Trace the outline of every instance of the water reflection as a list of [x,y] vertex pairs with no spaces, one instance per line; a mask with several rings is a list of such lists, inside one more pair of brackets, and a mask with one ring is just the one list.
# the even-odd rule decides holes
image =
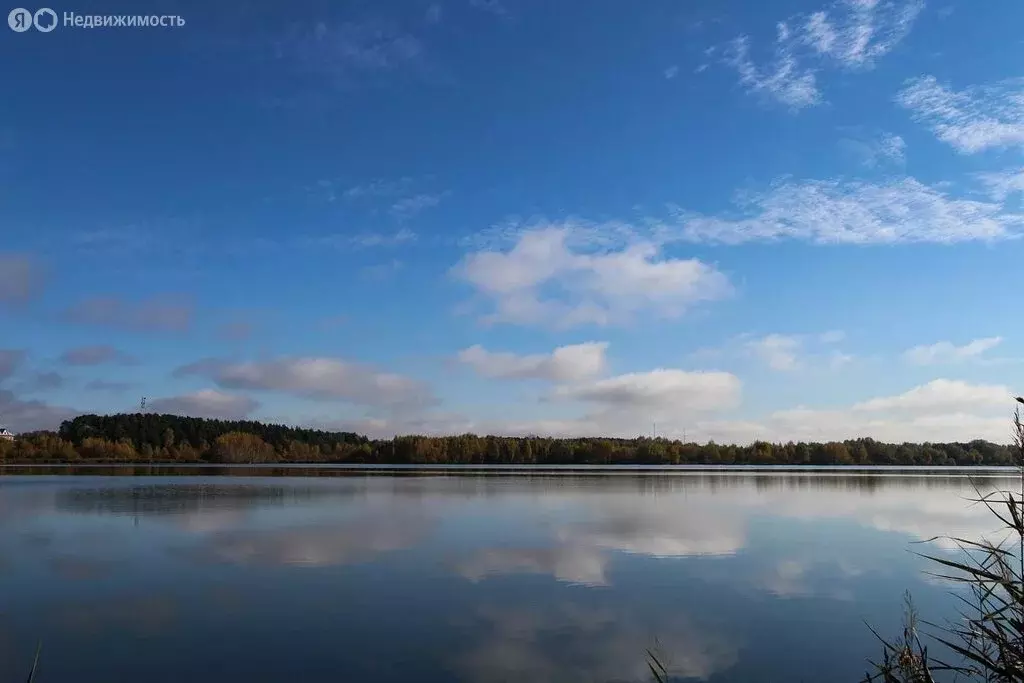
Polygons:
[[[749,680],[752,672],[775,679],[855,680],[863,671],[864,657],[875,652],[863,619],[884,628],[898,623],[901,591],[913,587],[921,605],[942,612],[945,588],[924,583],[919,559],[907,552],[908,542],[945,534],[978,538],[998,526],[988,512],[963,500],[975,492],[969,479],[954,476],[710,473],[599,476],[594,474],[389,477],[354,473],[306,478],[165,476],[144,477],[0,477],[0,646],[18,656],[0,661],[0,679],[12,676],[39,636],[60,656],[47,664],[52,680],[107,681],[160,661],[150,680],[212,680],[217,652],[235,652],[246,680],[335,680],[339,677],[380,680],[468,681],[642,680],[646,675],[643,653],[658,637],[679,676],[720,681]],[[131,650],[115,660],[95,656],[99,644],[131,638]],[[978,482],[983,490],[1020,482],[988,478]],[[775,655],[798,646],[803,659]]]
[[370,561],[379,554],[411,546],[422,539],[432,524],[422,515],[409,510],[396,510],[388,513],[388,517],[364,516],[342,522],[323,522],[312,525],[292,525],[273,530],[245,529],[216,530],[206,536],[196,549],[195,558],[244,564],[327,566]]
[[636,654],[651,648],[656,639],[672,645],[661,652],[673,676],[704,680],[733,664],[738,656],[739,644],[683,614],[659,615],[654,620],[631,610],[564,602],[553,605],[499,609],[484,606],[476,612],[474,627],[481,634],[478,644],[458,658],[456,667],[465,680],[486,683],[494,681],[534,681],[541,683],[565,681],[570,671],[577,681],[644,681],[650,676],[644,659]]

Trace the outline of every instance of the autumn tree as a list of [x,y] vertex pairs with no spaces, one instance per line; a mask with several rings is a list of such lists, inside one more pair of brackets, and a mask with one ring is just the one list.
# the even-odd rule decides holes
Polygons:
[[257,435],[244,432],[230,432],[217,437],[214,448],[218,461],[229,463],[259,463],[272,461],[274,457],[274,449]]

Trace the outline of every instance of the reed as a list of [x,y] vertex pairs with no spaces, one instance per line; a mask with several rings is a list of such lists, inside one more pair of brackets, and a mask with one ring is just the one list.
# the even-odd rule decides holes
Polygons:
[[[903,635],[893,640],[878,639],[882,642],[882,660],[871,663],[874,670],[865,675],[864,683],[933,683],[935,676],[980,683],[1024,683],[1024,425],[1019,406],[1014,413],[1014,450],[1020,477],[1019,491],[1003,490],[982,494],[976,484],[977,497],[972,501],[984,505],[1002,524],[1007,534],[999,541],[952,538],[960,552],[954,558],[918,553],[936,567],[932,575],[955,583],[967,590],[955,596],[960,604],[959,619],[943,624],[921,622],[929,629],[927,633],[919,633],[917,613],[907,596]],[[930,654],[921,636],[949,651],[953,661],[938,658]]]

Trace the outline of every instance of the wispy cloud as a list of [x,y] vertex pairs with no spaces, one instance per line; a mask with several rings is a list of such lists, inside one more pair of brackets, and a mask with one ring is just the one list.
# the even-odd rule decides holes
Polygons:
[[299,69],[331,78],[353,71],[378,71],[396,68],[419,59],[424,51],[421,43],[415,36],[401,31],[396,25],[379,21],[329,23],[321,21],[315,23],[295,25],[276,42],[277,54],[293,59]]
[[103,392],[120,393],[132,388],[137,385],[129,382],[111,381],[101,379],[98,379],[87,382],[85,386],[85,390]]
[[378,281],[385,280],[393,276],[404,268],[404,262],[398,259],[392,259],[382,263],[365,266],[360,269],[360,274],[364,277],[369,279]]
[[774,333],[752,338],[747,335],[742,335],[738,338],[742,343],[742,349],[747,355],[752,355],[773,370],[783,372],[826,367],[833,369],[838,369],[853,361],[853,356],[834,348],[828,349],[821,347],[831,347],[845,339],[843,331],[833,330],[818,334],[782,334]]
[[300,243],[306,246],[320,248],[329,248],[345,250],[360,248],[393,247],[414,242],[417,238],[416,233],[406,228],[402,228],[393,232],[367,232],[355,234],[334,234],[301,238]]
[[18,389],[23,392],[27,393],[44,392],[60,388],[66,384],[67,378],[55,371],[44,371],[42,372],[36,372],[19,385]]
[[241,320],[224,323],[218,326],[216,333],[217,337],[226,341],[244,341],[252,337],[256,329],[256,325],[252,322]]
[[841,330],[829,330],[819,335],[820,342],[827,344],[837,343],[843,341],[846,337],[846,333]]
[[0,383],[12,377],[17,370],[21,367],[27,357],[27,351],[23,349],[0,349]]
[[771,369],[779,371],[787,371],[796,370],[799,366],[798,356],[802,349],[802,341],[800,337],[776,334],[771,334],[764,337],[747,342],[747,348],[766,363]]
[[799,17],[804,24],[799,28],[797,38],[810,46],[818,55],[833,60],[843,67],[851,69],[872,67],[877,60],[890,52],[909,32],[914,22],[924,7],[924,0],[845,0],[826,10],[817,11],[806,17]]
[[663,70],[663,75],[665,79],[669,80],[673,79],[679,74],[679,68],[676,64],[671,66]]
[[772,62],[762,66],[756,65],[750,57],[750,45],[748,36],[740,36],[733,41],[724,52],[724,61],[738,72],[741,85],[749,91],[762,95],[779,102],[794,110],[816,105],[822,101],[814,72],[811,68],[801,65],[796,56],[788,49],[779,47]]
[[1002,337],[994,337],[975,339],[961,346],[956,345],[949,341],[942,341],[934,344],[916,346],[904,352],[903,357],[907,362],[917,365],[929,365],[953,363],[978,358],[988,351],[1003,343]]
[[[927,185],[911,177],[897,177],[874,182],[855,180],[795,180],[784,177],[765,190],[738,194],[731,208],[709,216],[669,203],[664,214],[643,216],[633,222],[618,221],[592,222],[577,217],[554,223],[543,218],[509,220],[461,239],[462,246],[481,253],[516,249],[524,239],[530,238],[506,260],[498,261],[492,274],[478,273],[481,279],[504,277],[506,263],[510,274],[523,275],[520,265],[529,259],[555,269],[562,251],[605,254],[683,243],[734,245],[756,242],[797,241],[823,245],[868,245],[922,243],[949,244],[975,241],[986,242],[1015,239],[1024,234],[1024,215],[1010,210],[1002,201],[968,198],[954,194],[948,183]],[[558,236],[551,249],[539,242],[542,235]],[[485,257],[483,263],[490,264],[493,257]]]
[[90,366],[113,363],[124,364],[134,363],[134,359],[129,355],[109,345],[94,345],[71,348],[60,355],[60,362],[66,365],[79,366]]
[[1006,171],[977,173],[977,178],[986,188],[989,195],[996,201],[1004,201],[1010,196],[1016,194],[1024,194],[1024,169],[1014,169]]
[[135,302],[125,300],[118,297],[93,297],[82,301],[69,308],[66,312],[68,319],[74,322],[91,325],[116,327],[138,331],[159,332],[184,332],[190,328],[193,314],[192,304],[175,297],[153,298]]
[[898,104],[910,111],[914,120],[928,126],[938,139],[948,144],[962,154],[972,154],[991,149],[1001,149],[1024,146],[1024,79],[1018,78],[983,86],[973,86],[957,91],[941,83],[932,75],[908,80],[896,98]]
[[854,156],[867,168],[875,168],[890,165],[902,165],[905,161],[906,143],[901,136],[886,132],[871,134],[858,131],[850,131],[849,135],[840,141],[840,145]]
[[740,200],[741,215],[736,217],[706,216],[680,209],[675,210],[675,220],[661,225],[666,237],[688,241],[733,244],[755,241],[790,239],[829,244],[947,243],[999,240],[1019,236],[1024,217],[1007,211],[1000,202],[956,198],[937,186],[926,185],[913,178],[906,177],[877,183],[857,181],[784,181],[767,192],[746,195]]
[[729,44],[723,54],[723,61],[737,71],[741,85],[748,90],[779,102],[794,110],[816,105],[823,101],[817,78],[818,73],[829,67],[851,70],[861,70],[873,67],[877,60],[887,54],[906,36],[924,5],[922,0],[845,0],[809,14],[798,14],[776,24],[772,58],[759,66],[752,57],[749,36],[740,36]]
[[392,180],[382,179],[376,179],[348,187],[342,191],[341,195],[345,200],[352,201],[368,198],[393,197],[405,193],[414,181],[410,176]]
[[504,17],[509,14],[508,10],[504,4],[498,0],[470,0],[469,5],[474,8],[497,16]]
[[438,206],[448,193],[421,193],[400,199],[392,204],[390,208],[390,213],[399,220],[407,220],[413,218],[424,210]]
[[0,253],[0,305],[19,306],[26,304],[41,293],[44,282],[44,278],[42,268],[34,258],[26,254]]

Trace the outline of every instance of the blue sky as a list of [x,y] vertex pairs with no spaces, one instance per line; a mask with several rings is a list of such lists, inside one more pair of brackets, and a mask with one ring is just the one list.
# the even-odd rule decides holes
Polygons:
[[[75,27],[0,33],[0,58],[11,67],[0,111],[0,417],[14,431],[48,427],[77,412],[133,411],[144,394],[153,410],[223,417],[249,417],[370,433],[658,434],[735,442],[873,436],[887,440],[1008,439],[1008,397],[1024,383],[1019,347],[1024,325],[1011,309],[1019,302],[1024,142],[1023,6],[1008,1],[594,2],[560,5],[514,0],[401,3],[156,3],[146,12],[183,17],[183,27]],[[59,13],[128,15],[136,4],[53,7]]]

